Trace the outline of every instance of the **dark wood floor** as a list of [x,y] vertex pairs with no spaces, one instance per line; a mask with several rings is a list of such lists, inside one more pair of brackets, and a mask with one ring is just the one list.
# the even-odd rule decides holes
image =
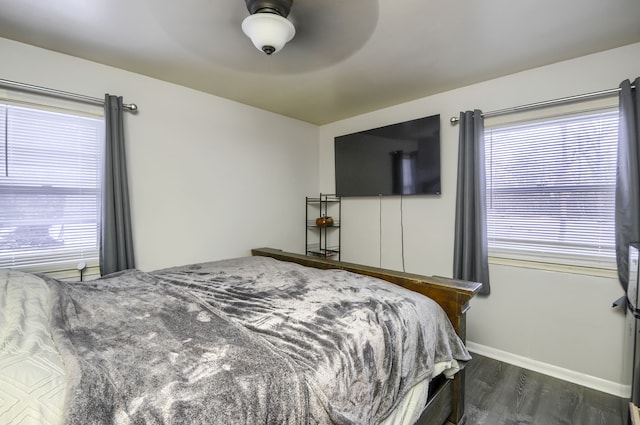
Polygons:
[[577,425],[625,425],[623,418],[623,410],[626,406],[625,402],[618,397],[597,391],[475,354],[474,359],[467,365],[466,380],[467,384],[465,409],[467,416],[467,425],[513,425],[517,424],[554,425],[568,424]]

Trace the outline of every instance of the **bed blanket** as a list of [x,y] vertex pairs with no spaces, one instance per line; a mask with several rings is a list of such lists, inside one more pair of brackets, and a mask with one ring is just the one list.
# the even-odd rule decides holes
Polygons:
[[52,316],[52,333],[71,379],[67,401],[67,423],[72,424],[179,424],[213,423],[218,424],[376,424],[386,417],[409,389],[419,381],[430,378],[436,362],[466,361],[471,358],[438,305],[427,298],[379,280],[341,271],[321,271],[262,257],[249,257],[151,272],[127,271],[88,283],[66,283],[48,279],[56,298]]

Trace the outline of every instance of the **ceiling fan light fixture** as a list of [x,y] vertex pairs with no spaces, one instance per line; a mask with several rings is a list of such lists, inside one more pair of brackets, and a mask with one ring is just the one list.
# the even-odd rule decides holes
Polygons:
[[251,15],[244,19],[242,23],[242,30],[252,41],[255,46],[260,50],[269,55],[282,49],[286,43],[290,41],[295,35],[295,27],[289,20],[275,13],[260,12]]

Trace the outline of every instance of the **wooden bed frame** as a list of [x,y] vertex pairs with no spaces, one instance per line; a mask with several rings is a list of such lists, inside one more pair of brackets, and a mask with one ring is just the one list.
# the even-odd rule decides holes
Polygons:
[[[269,257],[279,260],[292,262],[311,267],[322,269],[339,269],[379,278],[425,295],[437,302],[445,311],[459,336],[464,342],[466,335],[466,313],[469,307],[469,301],[479,290],[482,284],[475,282],[463,281],[440,277],[431,277],[378,268],[285,252],[281,250],[270,248],[252,249],[252,255]],[[430,397],[416,425],[442,425],[446,423],[461,425],[466,421],[464,410],[465,373],[464,369],[457,373],[453,380],[444,379],[439,382],[437,388],[430,388]]]

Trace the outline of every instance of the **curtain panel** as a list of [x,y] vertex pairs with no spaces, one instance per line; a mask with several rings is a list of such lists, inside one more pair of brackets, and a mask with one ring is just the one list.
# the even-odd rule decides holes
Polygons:
[[620,84],[619,105],[620,115],[616,178],[615,232],[616,242],[616,255],[618,274],[621,285],[626,292],[628,285],[629,263],[629,243],[640,242],[640,104],[639,77],[632,83],[627,79]]
[[104,103],[105,113],[105,142],[102,201],[100,252],[100,262],[101,274],[103,275],[135,267],[128,187],[123,119],[123,101],[122,97],[106,94]]
[[483,284],[479,293],[488,296],[490,292],[486,214],[486,187],[484,137],[484,124],[481,110],[461,112],[459,122],[459,132],[458,169],[455,219],[454,264],[453,278],[479,282]]

